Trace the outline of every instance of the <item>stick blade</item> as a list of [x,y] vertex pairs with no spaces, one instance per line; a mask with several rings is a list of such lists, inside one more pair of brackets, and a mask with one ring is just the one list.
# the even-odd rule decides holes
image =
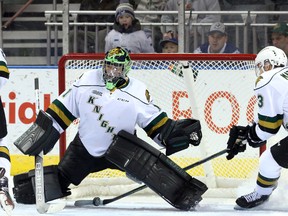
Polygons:
[[48,208],[46,213],[56,213],[61,211],[65,208],[66,204],[67,203],[57,203],[53,204],[49,204],[49,208]]
[[74,206],[80,207],[83,206],[89,205],[93,205],[93,200],[92,199],[90,200],[78,200],[74,202]]
[[56,213],[61,211],[65,208],[66,204],[67,203],[55,203],[51,204],[45,203],[45,204],[37,206],[37,209],[38,213],[42,214],[49,213]]
[[[5,193],[1,191],[0,196],[0,204],[2,208],[5,212],[7,216],[8,216],[12,215],[12,211],[14,208],[14,204],[10,197],[10,195],[8,195]],[[12,202],[12,203],[9,201],[10,199]]]
[[49,207],[49,205],[45,204],[40,204],[42,205],[38,204],[37,203],[36,208],[38,212],[38,213],[43,214],[47,212]]

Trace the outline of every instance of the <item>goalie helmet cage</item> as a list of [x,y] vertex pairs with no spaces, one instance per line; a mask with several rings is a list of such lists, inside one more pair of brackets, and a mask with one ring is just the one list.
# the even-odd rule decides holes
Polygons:
[[[254,60],[256,56],[252,54],[177,54],[131,54],[132,68],[128,75],[137,78],[146,84],[154,103],[166,111],[169,117],[175,120],[182,118],[198,118],[201,122],[203,137],[199,147],[192,147],[171,156],[172,160],[182,167],[189,165],[218,151],[226,148],[230,128],[234,125],[246,125],[252,121],[257,110],[256,101],[253,91],[254,83],[256,78]],[[226,157],[222,156],[193,169],[188,171],[189,174],[206,183],[209,189],[206,195],[214,196],[219,193],[209,193],[213,188],[222,189],[226,193],[220,193],[220,196],[236,197],[236,192],[230,188],[236,188],[239,183],[254,174],[258,167],[259,151],[248,147],[245,152],[236,156],[233,160],[227,161]],[[72,189],[72,197],[94,196],[95,194],[112,195],[118,195],[136,187],[129,181],[124,181],[125,175],[118,171],[106,170],[90,175],[86,181],[86,191],[85,182],[76,188]],[[72,53],[63,56],[58,63],[59,73],[59,95],[69,86],[85,71],[102,68],[104,54],[85,54]],[[77,129],[77,120],[66,131],[60,138],[60,158],[64,154],[67,144],[73,139]],[[140,128],[137,135],[153,146],[159,149]],[[91,181],[97,183],[97,189],[91,189]],[[189,65],[188,69],[183,69],[181,63]],[[73,191],[78,195],[73,196]],[[265,147],[260,150],[265,151]],[[143,193],[148,193],[146,189]]]

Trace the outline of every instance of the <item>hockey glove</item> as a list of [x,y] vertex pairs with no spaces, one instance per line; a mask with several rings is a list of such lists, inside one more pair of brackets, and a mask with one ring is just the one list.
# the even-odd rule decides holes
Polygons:
[[166,155],[170,155],[177,152],[185,149],[189,147],[189,144],[196,146],[200,144],[202,138],[201,125],[199,120],[193,119],[184,119],[175,121],[170,119],[169,119],[163,127],[159,135],[159,139],[161,140],[163,145],[165,145],[166,149]]
[[50,116],[47,115],[44,111],[40,110],[36,120],[30,127],[27,131],[22,134],[14,143],[15,146],[22,152],[26,155],[38,155],[42,150],[44,154],[46,154],[52,149],[59,138],[60,136],[59,132],[53,127],[53,123]]
[[230,160],[236,155],[240,152],[244,152],[246,149],[247,140],[248,134],[249,126],[244,127],[242,126],[233,126],[230,130],[229,134],[229,138],[227,144],[227,151],[228,155],[226,156],[227,160]]

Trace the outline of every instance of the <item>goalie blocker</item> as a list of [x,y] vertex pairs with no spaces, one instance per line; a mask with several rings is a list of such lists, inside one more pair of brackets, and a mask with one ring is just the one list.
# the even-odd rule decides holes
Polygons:
[[202,199],[202,194],[204,194],[208,188],[204,183],[192,177],[165,155],[144,141],[133,135],[122,130],[115,137],[111,145],[105,155],[106,158],[128,174],[142,182],[143,182],[151,189],[173,206],[178,209],[185,210],[189,210],[197,205]]
[[28,154],[31,155],[38,155],[43,149],[43,153],[46,154],[52,149],[59,138],[60,136],[59,132],[53,127],[53,123],[51,119],[44,111],[40,110],[36,119],[35,123],[14,142],[14,144],[20,151],[26,155]]

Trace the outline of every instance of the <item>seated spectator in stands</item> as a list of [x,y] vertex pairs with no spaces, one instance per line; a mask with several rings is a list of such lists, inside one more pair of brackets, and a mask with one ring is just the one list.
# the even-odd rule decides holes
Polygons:
[[[204,38],[208,31],[209,31],[209,27],[197,26],[197,40],[194,44],[194,33],[195,28],[192,23],[212,23],[221,21],[221,16],[216,14],[212,14],[206,15],[202,14],[197,16],[197,20],[192,20],[189,14],[185,16],[185,22],[190,23],[191,27],[190,35],[189,40],[189,50],[191,51],[201,44],[201,41],[204,42]],[[193,14],[193,11],[220,11],[220,6],[218,0],[199,0],[195,1],[191,0],[185,0],[185,10],[190,10]],[[179,2],[184,0],[168,0],[164,11],[178,11]],[[161,23],[174,23],[178,22],[178,14],[174,15],[170,14],[171,15],[161,15]],[[177,32],[178,26],[165,26],[162,30],[163,34],[169,32]]]
[[178,39],[174,37],[170,38],[164,38],[164,39],[160,41],[160,45],[162,48],[162,53],[178,53]]
[[[95,26],[87,26],[87,52],[91,53],[98,52],[104,52],[105,36],[107,35],[107,31],[106,26],[99,26],[98,31],[98,37],[95,42]],[[119,0],[112,1],[108,0],[82,0],[80,4],[79,10],[83,10],[87,11],[92,10],[116,10],[119,3]],[[69,39],[70,46],[69,44],[70,52],[78,52],[82,53],[85,52],[84,43],[85,36],[84,27],[80,25],[77,32],[77,42],[76,40],[77,50],[74,46],[74,38],[75,36],[72,30]],[[86,15],[80,14],[82,15],[78,15],[77,21],[85,23],[103,23],[101,22],[114,23],[114,15],[92,15],[90,14]],[[96,43],[98,43],[98,50],[95,50]]]
[[[263,26],[253,27],[256,31],[256,35],[255,35],[257,43],[253,43],[253,34],[252,27],[249,25],[254,22],[257,23],[269,23],[269,15],[265,14],[261,14],[256,16],[254,21],[251,16],[246,17],[239,14],[231,13],[227,15],[222,15],[222,21],[225,23],[243,23],[245,25],[239,27],[239,44],[236,44],[236,26],[227,26],[226,32],[230,37],[230,42],[241,48],[245,53],[256,53],[266,46],[265,35],[265,30]],[[249,11],[266,11],[273,10],[273,3],[269,0],[221,0],[221,11],[243,11],[247,12],[247,16]],[[245,31],[244,30],[244,26],[246,27],[247,27],[247,35],[248,41],[243,41]]]
[[288,27],[286,23],[278,23],[272,30],[272,35],[271,37],[273,46],[274,46],[283,50],[286,54],[288,57]]
[[[99,52],[104,52],[105,44],[105,38],[107,34],[107,30],[111,29],[111,26],[98,26],[98,29],[96,41],[95,40],[96,35],[95,31],[97,26],[91,26],[91,25],[87,27],[87,48],[86,52],[92,53]],[[80,4],[79,10],[83,11],[111,11],[111,10],[115,11],[119,3],[126,2],[131,4],[136,9],[136,2],[133,0],[113,0],[115,1],[107,0],[82,0]],[[95,15],[89,14],[88,15],[84,14],[79,14],[77,18],[77,22],[84,23],[113,23],[115,18],[115,14],[99,14]],[[76,45],[74,48],[74,33],[75,32],[71,31],[69,40],[70,46],[69,44],[70,52],[78,52],[82,53],[85,52],[84,44],[85,38],[85,31],[84,26],[79,26],[77,32],[77,36]],[[76,48],[77,45],[77,50]]]
[[288,7],[288,1],[286,0],[271,0],[274,4],[274,8],[271,10],[276,11],[282,11],[282,12],[286,11],[286,13],[275,15],[273,17],[273,21],[279,22],[283,22],[288,21],[288,13],[287,15]]
[[107,35],[105,38],[105,52],[115,47],[121,47],[127,49],[131,53],[153,53],[154,49],[152,43],[151,37],[147,37],[146,33],[141,29],[141,25],[138,19],[135,18],[134,10],[130,4],[126,3],[122,3],[118,5],[116,10],[114,23],[113,28]]
[[[163,11],[166,5],[167,0],[136,0],[137,4],[137,7],[136,11]],[[148,26],[142,25],[142,28],[145,32],[148,37],[151,37],[153,42],[154,48],[156,52],[161,53],[162,51],[162,47],[161,47],[159,42],[163,39],[163,35],[159,26]],[[141,23],[161,23],[161,15],[159,14],[137,14],[136,17],[140,22]],[[152,31],[153,29],[153,33],[152,35]]]
[[220,22],[215,22],[217,23],[213,23],[208,34],[208,43],[203,44],[195,50],[194,49],[194,53],[240,53],[239,49],[232,44],[231,43],[227,43],[228,37],[227,33],[226,33],[224,24]]

